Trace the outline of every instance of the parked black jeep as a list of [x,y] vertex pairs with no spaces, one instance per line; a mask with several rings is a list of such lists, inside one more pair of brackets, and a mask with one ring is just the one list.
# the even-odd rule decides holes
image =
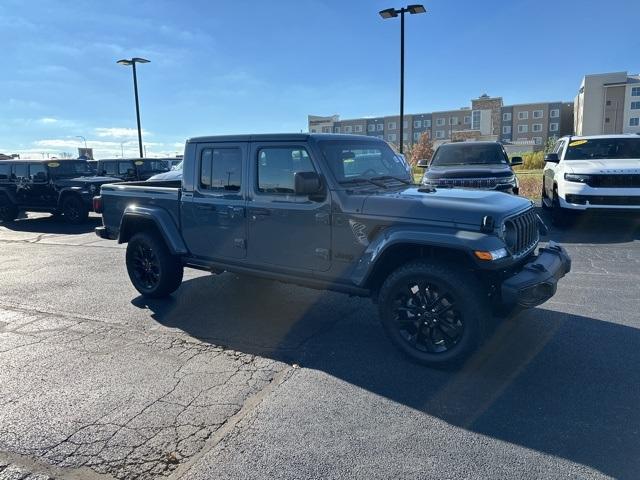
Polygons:
[[124,181],[144,181],[155,175],[167,172],[171,170],[171,165],[170,161],[175,159],[158,159],[136,158],[134,159],[103,159],[91,162],[94,166],[99,175],[114,177]]
[[422,180],[422,184],[434,187],[451,187],[480,189],[501,191],[518,195],[519,188],[518,180],[511,167],[522,164],[522,157],[513,157],[511,163],[501,143],[495,142],[456,142],[441,145],[435,152],[430,162],[424,161],[417,166],[427,168]]
[[78,224],[84,222],[92,208],[92,197],[98,193],[102,184],[117,182],[117,178],[101,177],[95,176],[95,172],[85,160],[2,160],[0,164],[0,220],[5,222],[15,220],[21,211],[34,211],[61,214],[67,223]]

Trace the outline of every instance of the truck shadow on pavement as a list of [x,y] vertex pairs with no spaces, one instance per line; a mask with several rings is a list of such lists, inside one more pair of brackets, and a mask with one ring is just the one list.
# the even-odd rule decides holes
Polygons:
[[49,216],[24,217],[11,222],[4,222],[0,223],[1,226],[9,230],[17,232],[30,232],[44,234],[57,234],[68,235],[83,234],[93,232],[96,227],[102,224],[101,217],[94,216],[90,216],[87,221],[79,225],[72,225],[65,222],[62,218],[51,215]]
[[459,369],[448,371],[435,370],[409,363],[388,341],[377,320],[377,309],[367,300],[283,285],[273,282],[224,274],[217,277],[201,277],[186,281],[172,299],[151,302],[138,296],[132,303],[140,308],[148,308],[153,318],[165,326],[177,328],[198,339],[228,348],[318,370],[363,389],[443,420],[458,427],[581,464],[617,478],[633,478],[640,469],[640,372],[639,368],[640,334],[638,329],[582,316],[538,308],[497,324],[480,350]]

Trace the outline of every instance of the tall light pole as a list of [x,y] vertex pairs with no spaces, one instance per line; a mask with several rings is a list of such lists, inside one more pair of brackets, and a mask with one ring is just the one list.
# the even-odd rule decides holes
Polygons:
[[78,138],[79,138],[83,140],[84,141],[85,151],[87,148],[86,138],[83,136],[79,135],[75,137]]
[[120,141],[121,149],[121,158],[124,158],[124,151],[123,146],[125,142],[123,140],[121,143]]
[[401,23],[400,68],[400,143],[399,147],[400,153],[403,153],[404,136],[404,27],[404,17],[405,13],[416,14],[425,13],[426,11],[425,7],[419,3],[398,9],[392,8],[383,10],[379,12],[380,16],[384,19],[396,18],[400,14]]
[[137,57],[134,57],[130,59],[123,59],[116,62],[119,64],[125,66],[132,66],[133,74],[134,90],[136,110],[137,124],[138,136],[139,150],[139,154],[142,159],[143,155],[143,149],[140,118],[139,105],[138,91],[137,82],[136,63],[149,63],[150,61],[146,59]]

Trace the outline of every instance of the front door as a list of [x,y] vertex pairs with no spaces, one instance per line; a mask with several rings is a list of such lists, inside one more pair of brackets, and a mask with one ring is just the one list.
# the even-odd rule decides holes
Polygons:
[[46,206],[52,204],[52,198],[47,169],[44,164],[37,163],[29,164],[29,181],[27,186],[29,198],[29,204],[32,206]]
[[[558,164],[550,162],[546,162],[543,173],[543,187],[545,191],[545,194],[548,199],[553,199],[553,189],[554,183],[555,173],[558,169]],[[559,158],[561,158],[565,142],[564,140],[559,140],[552,151],[552,153],[557,153]]]
[[199,258],[210,260],[230,261],[246,258],[247,232],[245,209],[245,182],[243,178],[243,165],[246,161],[247,151],[247,143],[220,143],[218,144],[199,144],[196,151],[196,179],[192,198],[183,201],[183,235],[193,255]]
[[331,227],[330,197],[328,193],[322,198],[311,198],[294,195],[294,172],[318,171],[309,151],[302,145],[275,143],[252,143],[250,160],[253,182],[251,199],[248,203],[249,235],[249,255],[252,263],[305,271],[327,271],[330,267],[331,261],[330,257]]

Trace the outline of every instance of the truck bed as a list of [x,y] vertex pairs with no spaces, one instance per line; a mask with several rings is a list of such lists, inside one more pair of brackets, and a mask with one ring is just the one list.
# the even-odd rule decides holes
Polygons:
[[168,213],[178,227],[180,223],[180,206],[181,180],[175,181],[157,181],[125,182],[102,185],[101,191],[103,210],[103,224],[111,238],[117,238],[124,211],[128,208],[151,207],[163,209]]

